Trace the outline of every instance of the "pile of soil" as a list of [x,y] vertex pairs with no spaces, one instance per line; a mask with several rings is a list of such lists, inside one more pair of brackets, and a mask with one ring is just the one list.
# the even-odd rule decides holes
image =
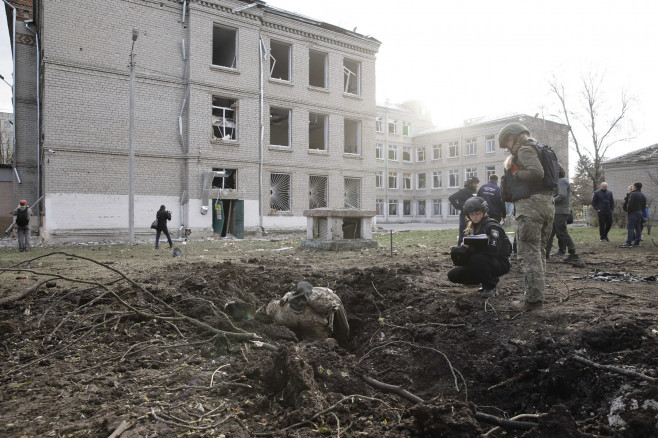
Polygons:
[[[581,245],[582,265],[548,262],[548,285],[544,310],[522,313],[509,310],[509,301],[522,297],[524,279],[516,263],[500,283],[498,298],[483,300],[474,288],[451,284],[445,275],[452,265],[445,249],[424,245],[400,248],[392,258],[386,248],[344,254],[298,249],[276,252],[240,252],[239,244],[220,262],[186,262],[135,269],[128,263],[105,265],[103,279],[85,277],[85,260],[69,257],[67,270],[44,258],[20,266],[33,272],[2,274],[13,279],[26,275],[25,287],[0,287],[1,378],[0,436],[33,437],[134,437],[205,436],[250,437],[256,436],[491,437],[646,437],[658,435],[658,336],[656,271],[658,253],[652,245],[628,250]],[[291,291],[301,280],[334,290],[348,313],[350,340],[342,345],[335,340],[304,340],[287,328],[276,325],[264,312],[265,305]],[[596,272],[619,273],[620,281],[598,281]],[[35,280],[44,282],[36,290],[24,293]]]

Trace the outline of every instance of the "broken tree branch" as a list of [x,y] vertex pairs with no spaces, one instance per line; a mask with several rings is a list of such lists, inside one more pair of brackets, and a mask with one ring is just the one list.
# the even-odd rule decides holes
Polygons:
[[497,384],[491,386],[486,389],[490,391],[507,385],[521,380],[528,376],[530,374],[530,370],[525,369],[527,370],[524,370],[520,373],[516,375]]
[[508,420],[488,414],[480,412],[476,412],[474,417],[478,420],[489,424],[493,424],[502,427],[506,429],[525,430],[529,430],[537,426],[537,423],[529,422]]
[[641,373],[634,371],[624,369],[616,366],[610,365],[599,364],[583,357],[576,355],[572,356],[576,361],[587,364],[598,369],[601,369],[611,371],[628,376],[633,377],[639,378],[646,381],[653,383],[658,383],[658,378],[651,377]]
[[423,399],[411,393],[399,386],[395,385],[387,384],[365,375],[360,375],[361,379],[371,386],[384,391],[394,393],[414,403],[424,403]]

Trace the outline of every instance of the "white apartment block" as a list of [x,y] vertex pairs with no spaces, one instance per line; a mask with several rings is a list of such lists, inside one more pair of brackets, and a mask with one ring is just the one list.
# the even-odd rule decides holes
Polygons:
[[[16,0],[15,53],[17,149],[15,197],[35,200],[43,195],[38,223],[42,237],[53,240],[123,239],[129,235],[129,199],[134,194],[134,231],[138,238],[148,238],[152,233],[149,227],[161,203],[172,211],[172,238],[190,229],[195,237],[229,233],[240,237],[244,231],[305,229],[304,210],[315,207],[375,209],[375,57],[381,43],[373,38],[272,7],[261,1],[221,0],[91,0],[43,1]],[[130,189],[130,143],[133,151],[133,185]],[[131,61],[135,80],[131,81]]]
[[416,105],[397,107],[387,104],[378,106],[375,140],[376,172],[375,180],[376,194],[377,223],[432,222],[439,223],[458,222],[458,213],[448,202],[449,196],[461,188],[466,180],[474,176],[478,177],[481,185],[487,182],[490,174],[503,175],[503,162],[509,154],[505,149],[499,148],[497,134],[507,123],[520,122],[529,128],[533,137],[553,148],[568,174],[568,126],[525,115],[521,115],[492,119],[482,117],[465,121],[463,125],[450,129],[428,128],[428,114]]

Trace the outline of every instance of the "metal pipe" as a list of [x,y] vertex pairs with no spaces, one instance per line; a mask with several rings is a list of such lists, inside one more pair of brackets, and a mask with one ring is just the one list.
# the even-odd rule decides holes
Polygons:
[[265,44],[259,31],[259,66],[260,80],[259,97],[260,121],[259,150],[259,186],[258,197],[259,219],[259,226],[264,232],[263,223],[263,169],[264,153],[263,149],[264,135],[264,127],[263,114],[264,110],[263,93],[264,95],[263,86],[263,59],[265,55]]
[[[36,54],[37,58],[36,63],[36,97],[37,101],[36,105],[37,109],[37,169],[36,175],[37,179],[37,189],[36,194],[38,199],[41,200],[41,131],[40,108],[40,59],[39,36],[37,31],[30,28],[31,21],[25,23],[26,29],[34,33],[36,44]],[[39,205],[36,205],[37,212],[37,220],[36,233],[39,234],[41,221],[41,217]]]

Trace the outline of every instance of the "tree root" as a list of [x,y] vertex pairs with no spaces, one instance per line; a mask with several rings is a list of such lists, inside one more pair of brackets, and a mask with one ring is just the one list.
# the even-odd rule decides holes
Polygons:
[[579,362],[581,362],[596,368],[611,371],[631,377],[635,377],[647,381],[651,383],[658,383],[658,378],[651,377],[641,373],[634,371],[624,369],[616,366],[600,364],[594,362],[590,360],[574,354],[573,359]]

